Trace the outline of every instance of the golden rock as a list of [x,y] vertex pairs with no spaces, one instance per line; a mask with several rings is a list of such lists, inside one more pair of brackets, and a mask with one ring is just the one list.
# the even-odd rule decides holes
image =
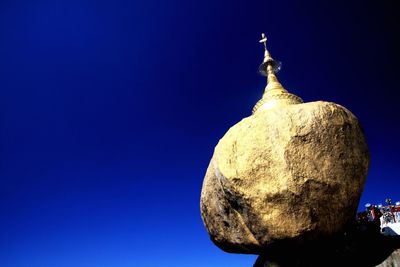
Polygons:
[[305,103],[298,97],[287,92],[278,81],[275,75],[276,63],[265,49],[265,58],[260,68],[264,67],[268,82],[263,98],[258,102],[253,110],[253,114],[231,127],[217,145],[205,176],[201,196],[200,204],[203,221],[213,242],[226,252],[259,254],[267,246],[277,242],[310,240],[323,236],[328,236],[342,231],[354,218],[369,166],[369,154],[362,130],[356,117],[344,107],[334,103],[321,101]]

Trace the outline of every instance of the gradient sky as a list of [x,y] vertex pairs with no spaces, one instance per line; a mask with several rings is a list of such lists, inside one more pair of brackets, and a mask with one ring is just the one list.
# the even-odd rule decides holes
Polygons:
[[253,106],[262,95],[266,80],[255,72],[262,60],[263,48],[258,42],[261,31],[269,37],[268,47],[274,58],[284,62],[278,77],[284,86],[307,101],[323,100],[336,102],[350,109],[362,123],[371,152],[371,166],[360,205],[384,202],[385,197],[400,200],[398,177],[400,143],[399,106],[400,18],[394,1],[310,1],[230,1],[150,0],[146,1],[30,0],[1,0],[0,8],[0,267],[98,267],[251,266],[256,256],[227,254],[215,247],[209,239],[200,218],[199,201],[203,176],[217,142],[231,126],[250,114]]

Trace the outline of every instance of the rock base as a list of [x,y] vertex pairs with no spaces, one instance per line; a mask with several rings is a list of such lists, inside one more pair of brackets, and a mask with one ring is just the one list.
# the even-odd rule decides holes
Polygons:
[[379,226],[372,224],[368,225],[359,225],[353,227],[342,234],[326,239],[295,246],[291,244],[283,242],[267,248],[265,253],[259,256],[253,267],[285,267],[289,266],[294,267],[340,266],[354,266],[367,267],[371,266],[387,267],[400,266],[400,236],[382,236],[379,231]]

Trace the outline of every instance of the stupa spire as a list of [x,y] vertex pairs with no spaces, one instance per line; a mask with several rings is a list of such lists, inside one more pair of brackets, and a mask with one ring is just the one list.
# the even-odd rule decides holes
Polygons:
[[279,61],[275,61],[270,54],[267,48],[267,38],[263,32],[261,36],[263,38],[258,42],[263,43],[264,49],[264,58],[263,63],[259,66],[259,71],[262,76],[268,77],[268,74],[274,74],[279,71],[281,67],[281,63]]
[[264,58],[262,63],[259,67],[258,72],[263,76],[267,77],[267,83],[264,94],[261,100],[257,102],[253,109],[254,114],[261,106],[263,109],[267,109],[277,105],[278,104],[284,105],[302,103],[303,101],[297,96],[289,93],[281,84],[277,79],[276,74],[281,68],[281,63],[273,59],[270,53],[267,48],[267,38],[264,33],[261,34],[262,39],[259,42],[263,44],[264,48]]

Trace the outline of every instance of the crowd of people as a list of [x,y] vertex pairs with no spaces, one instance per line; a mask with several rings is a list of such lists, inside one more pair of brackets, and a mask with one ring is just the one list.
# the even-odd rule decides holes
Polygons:
[[380,225],[382,228],[388,224],[400,222],[400,201],[393,204],[391,199],[386,199],[386,206],[382,205],[383,204],[376,205],[368,203],[365,205],[366,211],[357,213],[357,221],[362,222],[373,222]]

